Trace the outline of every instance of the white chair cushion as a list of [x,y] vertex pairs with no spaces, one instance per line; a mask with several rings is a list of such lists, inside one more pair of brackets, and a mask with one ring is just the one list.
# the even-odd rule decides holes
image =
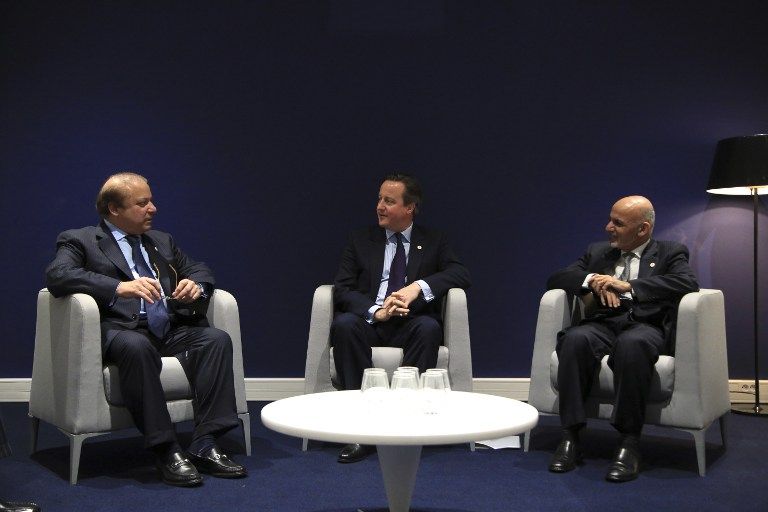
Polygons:
[[[669,401],[674,388],[675,371],[674,366],[674,356],[660,356],[655,365],[655,370],[652,379],[649,401],[654,403]],[[589,396],[600,398],[612,399],[615,395],[613,372],[607,364],[608,356],[602,358],[598,379],[593,385]],[[558,363],[557,353],[553,351],[551,355],[550,374],[550,379],[553,389],[557,391],[558,387],[557,383]]]
[[[188,399],[192,399],[192,391],[188,380],[179,360],[175,357],[163,357],[160,378],[164,392],[166,401]],[[104,385],[107,402],[114,406],[124,406],[123,398],[120,390],[119,379],[119,372],[117,367],[113,365],[108,365],[103,368]]]
[[[373,347],[372,352],[373,366],[379,368],[384,368],[390,377],[395,369],[402,364],[403,352],[402,348],[386,347]],[[437,368],[448,369],[449,352],[448,348],[444,346],[440,346],[438,351]],[[330,349],[330,369],[332,382],[337,386],[337,379],[335,365],[333,355],[333,346]]]

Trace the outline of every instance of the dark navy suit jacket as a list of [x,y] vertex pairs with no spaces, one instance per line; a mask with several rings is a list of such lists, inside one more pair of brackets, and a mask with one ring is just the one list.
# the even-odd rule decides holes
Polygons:
[[[676,322],[677,307],[680,300],[686,293],[698,291],[699,287],[696,277],[688,262],[689,256],[688,249],[682,244],[670,241],[657,241],[652,238],[641,256],[638,278],[630,281],[634,294],[633,315],[636,320],[657,326],[663,330],[669,347],[670,353],[674,353],[674,337]],[[621,254],[621,250],[611,247],[608,242],[599,242],[589,246],[586,253],[578,260],[567,267],[554,273],[547,281],[547,289],[563,289],[570,295],[583,295],[590,292],[581,288],[587,274],[596,273],[611,275]]]
[[[334,282],[334,301],[336,310],[340,312],[349,312],[363,317],[374,303],[378,292],[384,264],[384,253],[387,240],[385,230],[377,225],[352,232],[347,245],[343,252],[341,264]],[[429,285],[436,299],[427,303],[421,294],[410,306],[411,314],[429,314],[440,320],[441,298],[445,296],[450,288],[467,288],[471,285],[469,273],[450,247],[446,236],[442,232],[425,228],[414,224],[411,234],[410,246],[406,271],[407,279],[406,284],[422,279]]]
[[[102,341],[104,351],[108,348],[110,338],[107,333],[115,329],[135,329],[139,321],[140,299],[116,297],[115,291],[120,281],[129,281],[134,279],[125,257],[107,226],[102,221],[99,225],[64,231],[58,236],[56,256],[46,269],[47,287],[55,297],[76,293],[84,293],[94,297],[101,315]],[[150,230],[142,235],[142,241],[166,295],[170,296],[179,281],[185,278],[204,285],[207,297],[212,293],[215,282],[214,276],[206,264],[192,260],[179,249],[170,235],[160,231]],[[178,304],[174,301],[168,301],[168,307],[172,324],[205,325],[205,314],[207,307],[207,299],[200,299],[190,304]]]

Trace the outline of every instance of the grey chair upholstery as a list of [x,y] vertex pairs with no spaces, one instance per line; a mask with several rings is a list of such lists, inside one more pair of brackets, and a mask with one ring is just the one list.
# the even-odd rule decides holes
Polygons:
[[[726,414],[730,410],[723,293],[719,290],[704,289],[684,296],[679,304],[676,337],[675,356],[661,356],[656,364],[649,402],[646,407],[646,423],[660,426],[673,427],[693,434],[696,449],[699,475],[704,476],[706,471],[705,448],[705,432],[714,420],[719,419],[721,437],[724,447],[726,443]],[[550,290],[541,298],[536,329],[529,396],[529,402],[542,414],[558,414],[558,408],[556,336],[558,332],[580,319],[583,306],[581,299],[576,298],[572,307],[564,290]],[[598,375],[587,402],[589,418],[610,419],[613,411],[613,373],[607,365],[607,355],[603,359]],[[524,448],[528,452],[531,435],[525,435]]]
[[[443,319],[444,341],[439,350],[437,367],[448,369],[452,390],[472,392],[472,369],[466,294],[461,288],[451,288],[445,298],[443,304]],[[315,291],[313,299],[305,371],[305,394],[337,390],[335,366],[333,362],[333,349],[330,345],[330,327],[334,316],[333,293],[333,285],[321,285]],[[401,365],[403,356],[403,349],[390,347],[373,347],[373,366],[386,369],[390,377],[395,368]],[[303,449],[307,448],[307,440],[304,440]]]
[[[100,317],[97,304],[91,296],[79,293],[56,299],[44,288],[38,295],[35,345],[29,407],[31,422],[31,452],[36,451],[39,420],[52,424],[70,438],[70,483],[74,485],[77,481],[80,455],[83,441],[87,438],[134,426],[131,416],[123,406],[116,367],[102,363]],[[210,325],[226,331],[232,339],[234,384],[238,418],[243,426],[246,454],[251,455],[250,421],[245,394],[239,314],[236,300],[229,292],[216,289],[210,301],[207,316]],[[174,357],[162,357],[161,379],[171,419],[174,423],[194,419],[191,387],[178,360]]]

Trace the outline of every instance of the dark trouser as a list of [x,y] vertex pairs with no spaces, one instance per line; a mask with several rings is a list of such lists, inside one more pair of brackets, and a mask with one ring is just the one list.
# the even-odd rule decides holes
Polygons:
[[150,447],[176,441],[175,431],[168,412],[160,380],[161,356],[174,356],[178,358],[193,389],[195,416],[193,438],[208,434],[220,435],[238,425],[233,382],[231,339],[226,332],[210,327],[177,326],[171,330],[164,340],[160,340],[144,329],[112,331],[108,334],[112,339],[105,357],[106,361],[117,365],[122,396],[126,407],[130,412],[137,427],[145,436],[145,446]]
[[608,353],[608,364],[614,375],[615,402],[611,424],[619,431],[626,434],[640,434],[644,421],[646,404],[655,365],[659,355],[663,354],[666,346],[663,333],[660,328],[633,320],[630,313],[623,313],[598,320],[586,320],[577,326],[573,326],[559,333],[556,349],[559,361],[558,373],[559,411],[563,428],[579,427],[586,423],[584,404],[599,369],[601,359]]
[[334,318],[331,327],[331,343],[334,349],[334,361],[338,380],[343,389],[359,389],[361,385],[363,369],[372,367],[372,346],[400,347],[404,350],[403,365],[418,367],[420,372],[435,367],[439,348],[443,338],[442,327],[435,318],[425,315],[401,318],[397,317],[387,321],[370,324],[360,317],[350,313],[341,313]]

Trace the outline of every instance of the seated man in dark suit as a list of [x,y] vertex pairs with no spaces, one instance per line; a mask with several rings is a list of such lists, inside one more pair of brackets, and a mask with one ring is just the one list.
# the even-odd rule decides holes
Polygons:
[[584,403],[603,356],[609,355],[608,363],[614,374],[615,402],[611,424],[621,433],[621,440],[606,476],[610,482],[623,482],[636,478],[640,468],[639,440],[644,421],[647,398],[655,365],[659,355],[673,353],[677,306],[683,295],[699,290],[697,280],[688,262],[688,250],[683,244],[651,239],[656,215],[649,200],[640,196],[631,196],[618,200],[612,208],[606,229],[609,241],[592,244],[578,261],[552,275],[547,282],[547,289],[563,289],[573,295],[592,295],[596,308],[587,312],[584,321],[559,333],[556,348],[559,360],[558,375],[559,407],[563,436],[548,469],[553,472],[571,471],[581,459],[579,432],[586,423]]
[[[353,232],[343,253],[341,264],[334,282],[334,303],[338,313],[331,325],[331,342],[334,348],[334,359],[338,380],[344,389],[360,389],[363,370],[372,366],[372,346],[401,347],[404,351],[403,365],[418,367],[421,372],[434,367],[443,337],[441,322],[441,300],[451,287],[466,288],[470,285],[469,273],[451,249],[444,233],[414,224],[413,220],[421,202],[421,188],[413,177],[401,174],[386,176],[380,188],[377,205],[378,226],[363,229]],[[358,462],[372,452],[374,447],[355,444],[344,447],[339,457],[339,462]]]
[[[169,234],[151,229],[156,210],[147,180],[138,174],[123,171],[108,178],[97,195],[96,206],[102,220],[98,225],[63,232],[58,236],[56,257],[47,268],[47,287],[55,297],[81,292],[90,295],[97,301],[101,318],[103,360],[118,367],[122,395],[137,427],[144,434],[146,446],[155,453],[157,466],[163,481],[169,485],[194,486],[203,482],[198,471],[221,477],[239,477],[247,475],[245,468],[228,458],[215,443],[216,438],[238,425],[233,384],[231,339],[225,332],[208,326],[204,315],[215,281],[212,272],[204,263],[194,261],[179,249]],[[159,377],[162,356],[174,356],[179,359],[195,391],[195,427],[188,453],[182,453],[166,405]]]

